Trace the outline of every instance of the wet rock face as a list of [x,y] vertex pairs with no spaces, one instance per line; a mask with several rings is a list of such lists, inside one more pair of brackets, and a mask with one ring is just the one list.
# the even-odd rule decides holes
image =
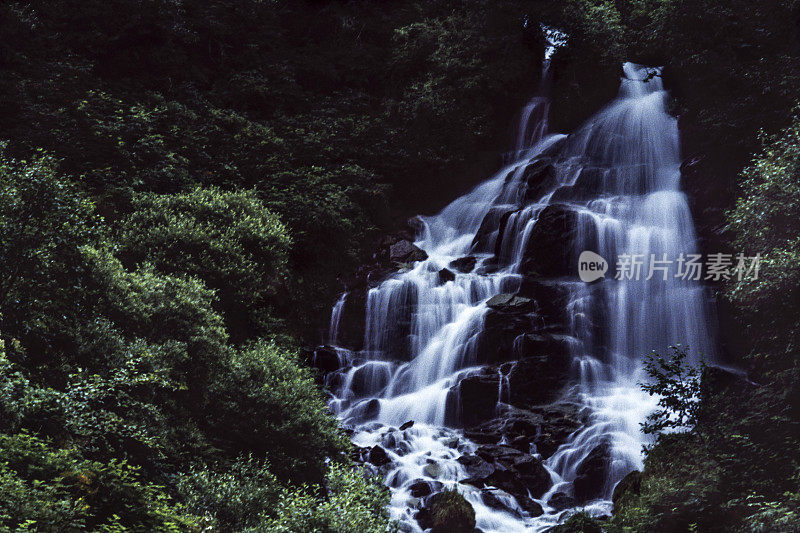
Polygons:
[[512,294],[501,294],[491,298],[487,303],[489,310],[484,319],[484,326],[479,338],[478,351],[478,358],[481,363],[488,364],[515,359],[514,346],[515,339],[526,332],[536,331],[536,304],[532,299]]
[[366,319],[366,294],[367,288],[365,283],[348,292],[347,296],[345,300],[339,322],[337,344],[343,347],[355,350],[361,349],[363,345],[365,323]]
[[479,253],[488,253],[497,254],[497,245],[500,241],[509,217],[516,209],[505,206],[499,207],[492,207],[484,218],[472,242],[472,251]]
[[567,318],[566,311],[570,296],[570,291],[565,285],[556,282],[543,280],[537,278],[525,277],[517,294],[535,300],[537,316],[540,320],[539,324],[541,328],[548,328],[566,330]]
[[509,403],[516,406],[525,407],[546,404],[557,400],[568,381],[571,359],[567,351],[556,351],[548,355],[537,355],[523,359],[511,364],[511,369],[508,374]]
[[499,378],[496,374],[483,374],[464,378],[457,386],[457,394],[459,401],[460,423],[467,427],[474,425],[491,418],[496,414],[495,410],[498,396]]
[[544,458],[548,458],[581,424],[578,407],[572,404],[558,404],[527,409],[507,408],[497,417],[465,430],[466,437],[479,444],[495,444],[504,439],[512,447],[524,453],[538,452]]
[[611,447],[608,442],[605,442],[595,447],[580,464],[576,471],[577,476],[573,482],[573,489],[575,497],[578,502],[583,503],[595,498],[602,496],[603,487],[609,471],[611,459]]
[[[465,378],[453,389],[459,415],[453,422],[467,428],[473,428],[493,419],[498,415],[498,402],[517,408],[532,409],[539,406],[543,409],[560,398],[565,387],[569,383],[571,356],[564,351],[548,355],[535,355],[516,361],[508,362],[498,366],[486,366],[479,373]],[[558,413],[559,409],[551,409],[551,413]]]
[[573,257],[578,233],[578,216],[570,207],[560,204],[551,204],[540,213],[538,220],[531,231],[525,250],[521,268],[522,272],[528,276],[553,278],[564,277],[574,273],[576,269],[575,265],[577,257]]
[[489,486],[498,488],[515,497],[520,503],[528,498],[528,492],[535,497],[541,496],[550,486],[551,482],[549,474],[542,464],[541,460],[529,454],[508,446],[492,444],[479,446],[474,455],[483,461],[482,463],[473,458],[468,459],[473,465],[473,471],[476,475],[460,481],[480,488]]
[[557,185],[557,176],[555,168],[553,165],[553,159],[549,157],[541,157],[531,162],[525,169],[522,176],[522,180],[525,185],[525,190],[523,200],[526,203],[539,201]]
[[566,353],[550,356],[536,356],[504,364],[499,367],[485,367],[481,373],[464,378],[454,389],[458,404],[459,417],[456,423],[467,428],[473,428],[493,419],[498,415],[498,400],[505,404],[519,408],[532,408],[545,405],[558,400],[569,379],[570,358]]

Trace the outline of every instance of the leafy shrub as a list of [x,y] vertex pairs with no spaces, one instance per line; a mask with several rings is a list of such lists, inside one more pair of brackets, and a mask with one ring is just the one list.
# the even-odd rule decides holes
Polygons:
[[697,426],[700,403],[700,379],[702,368],[686,364],[687,351],[680,346],[670,346],[671,354],[666,357],[654,352],[645,359],[644,366],[650,380],[640,386],[647,394],[659,396],[658,405],[660,409],[650,414],[642,425],[642,429],[645,434],[661,435],[665,430],[694,430]]
[[332,464],[326,478],[327,497],[321,497],[319,488],[307,487],[285,490],[278,505],[280,513],[277,517],[268,520],[254,530],[275,533],[292,533],[300,531],[311,533],[385,533],[390,527],[386,508],[389,502],[389,491],[376,479],[367,479],[360,470],[338,464]]
[[270,472],[267,464],[249,456],[239,458],[227,467],[200,465],[180,476],[176,484],[176,490],[189,511],[196,515],[205,517],[210,526],[221,531],[239,531],[256,526],[266,520],[274,513],[281,489],[279,482]]
[[3,530],[119,531],[132,530],[184,531],[194,529],[198,519],[175,505],[159,486],[148,483],[142,479],[139,469],[121,461],[113,460],[106,463],[82,459],[76,449],[59,449],[47,442],[26,433],[19,433],[12,436],[0,435],[0,479],[4,480],[0,487],[0,523]]
[[248,347],[231,353],[226,360],[220,362],[211,382],[206,413],[208,427],[218,447],[243,453],[252,453],[268,458],[273,473],[281,480],[292,480],[297,483],[322,481],[325,459],[336,455],[349,448],[349,442],[339,429],[336,420],[328,413],[321,391],[316,387],[311,371],[298,364],[296,355],[271,343],[260,341]]
[[121,240],[121,254],[133,263],[149,262],[162,272],[172,275],[189,275],[200,279],[215,292],[215,307],[225,319],[226,326],[234,339],[241,340],[268,332],[269,312],[276,293],[283,290],[287,276],[288,253],[291,243],[287,230],[278,217],[266,209],[253,191],[226,192],[215,188],[197,189],[181,194],[136,194],[133,199],[133,213],[126,221]]
[[603,531],[599,522],[588,514],[583,512],[579,512],[571,515],[562,523],[550,530],[550,533],[600,533]]

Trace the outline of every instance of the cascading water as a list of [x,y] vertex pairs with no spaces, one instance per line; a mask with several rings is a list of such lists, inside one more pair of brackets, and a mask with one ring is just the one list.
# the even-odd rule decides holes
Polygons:
[[[511,164],[433,217],[424,217],[414,243],[428,255],[367,291],[363,345],[356,352],[336,348],[343,368],[326,378],[333,393],[331,408],[353,431],[355,445],[385,449],[388,462],[381,471],[392,490],[392,514],[408,532],[421,530],[413,515],[420,502],[421,488],[457,487],[476,510],[477,527],[485,532],[545,530],[570,512],[554,502],[559,495],[595,514],[608,514],[613,487],[627,472],[642,468],[640,423],[655,406],[655,399],[641,392],[642,355],[681,341],[709,357],[714,345],[707,330],[707,301],[702,284],[657,272],[647,280],[647,266],[640,279],[609,279],[587,285],[576,278],[577,255],[585,249],[597,252],[613,265],[621,254],[672,259],[695,252],[695,233],[686,200],[680,189],[678,129],[675,119],[667,114],[666,99],[658,70],[626,63],[618,98],[570,136],[547,133],[547,98],[535,97],[523,112]],[[523,293],[525,285],[555,286],[565,294],[561,335],[572,359],[571,378],[560,396],[581,406],[583,426],[569,435],[543,462],[550,490],[528,491],[527,496],[542,506],[543,515],[504,491],[461,483],[469,476],[463,459],[479,447],[458,428],[464,415],[459,406],[458,383],[481,373],[486,362],[484,332],[491,297],[504,293]],[[553,220],[560,220],[566,236],[558,253],[537,248],[534,235]],[[513,361],[493,369],[499,417],[515,391],[508,377]],[[590,495],[582,498],[581,467],[594,456],[605,466]],[[345,296],[333,310],[329,343],[336,344]],[[513,344],[513,359],[526,358],[523,334]],[[531,323],[546,332],[555,328],[533,312]],[[475,265],[458,271],[450,266],[468,255]],[[552,270],[552,256],[560,256],[571,269]],[[395,429],[410,420],[414,426]]]

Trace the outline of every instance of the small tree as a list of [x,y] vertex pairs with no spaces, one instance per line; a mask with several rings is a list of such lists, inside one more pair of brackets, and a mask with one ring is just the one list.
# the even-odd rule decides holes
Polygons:
[[647,357],[644,363],[646,371],[650,377],[650,382],[640,384],[641,388],[649,394],[659,396],[658,409],[648,416],[642,427],[643,433],[659,435],[666,431],[691,431],[696,428],[700,403],[700,385],[704,362],[695,367],[687,363],[687,351],[679,345],[670,346],[671,354],[663,356],[654,351]]

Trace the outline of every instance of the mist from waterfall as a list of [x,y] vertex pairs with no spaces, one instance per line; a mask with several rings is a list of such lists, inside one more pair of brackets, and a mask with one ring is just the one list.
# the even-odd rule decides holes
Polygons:
[[[578,466],[598,446],[607,444],[611,463],[599,497],[582,506],[594,514],[609,514],[612,489],[627,472],[642,468],[642,445],[647,442],[639,426],[658,400],[641,391],[639,384],[646,379],[642,366],[643,355],[679,342],[712,358],[715,344],[708,331],[708,300],[701,283],[658,274],[649,279],[614,280],[612,271],[599,283],[585,284],[574,275],[552,280],[569,293],[566,312],[571,339],[571,383],[562,393],[584,407],[587,422],[543,462],[551,477],[552,488],[536,499],[546,513],[531,517],[506,494],[508,511],[487,506],[476,487],[459,483],[467,474],[457,458],[477,448],[457,429],[459,413],[452,390],[463,378],[481,371],[480,337],[491,296],[516,292],[523,283],[528,240],[544,209],[558,203],[574,214],[575,236],[570,253],[576,258],[583,249],[592,249],[613,265],[621,254],[674,259],[697,251],[694,228],[685,195],[680,190],[680,159],[677,120],[669,115],[659,70],[625,63],[618,97],[569,136],[548,132],[549,99],[535,96],[521,112],[516,141],[505,168],[433,216],[423,217],[415,244],[429,256],[394,274],[367,293],[363,348],[356,352],[338,349],[345,368],[327,378],[335,396],[329,407],[354,431],[353,442],[360,446],[384,445],[392,462],[385,478],[392,491],[392,514],[408,530],[419,531],[412,509],[419,501],[408,492],[412,481],[425,478],[460,490],[476,510],[478,528],[485,532],[540,531],[560,521],[565,512],[548,504],[553,493],[570,490]],[[555,160],[553,182],[532,187],[524,178],[526,169],[545,155]],[[471,272],[452,271],[453,279],[442,280],[441,271],[468,254],[477,260]],[[328,342],[336,346],[345,295],[333,310]],[[502,372],[496,400],[502,404],[509,393]],[[416,424],[401,432],[392,430],[411,419]]]

